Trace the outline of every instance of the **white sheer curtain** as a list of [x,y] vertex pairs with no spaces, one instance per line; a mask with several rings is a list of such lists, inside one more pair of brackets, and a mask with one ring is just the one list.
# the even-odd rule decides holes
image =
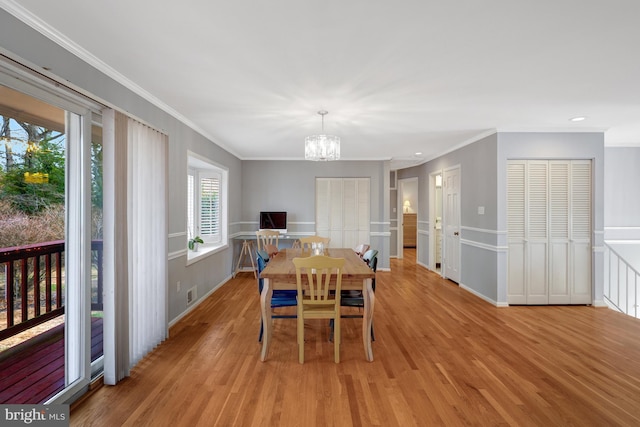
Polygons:
[[168,234],[167,215],[167,136],[113,110],[103,111],[104,227],[104,378],[105,384],[114,384],[129,374],[130,369],[167,336],[167,238]]

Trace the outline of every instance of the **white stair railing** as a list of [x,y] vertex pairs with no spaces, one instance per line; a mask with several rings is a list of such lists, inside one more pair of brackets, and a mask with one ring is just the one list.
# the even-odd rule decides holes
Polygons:
[[628,315],[638,318],[639,314],[638,297],[640,282],[640,273],[633,267],[617,252],[607,244],[605,242],[605,259],[604,298],[610,307]]

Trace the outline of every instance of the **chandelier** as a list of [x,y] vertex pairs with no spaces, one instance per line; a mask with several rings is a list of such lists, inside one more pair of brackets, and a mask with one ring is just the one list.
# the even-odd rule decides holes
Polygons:
[[322,134],[309,136],[305,138],[305,160],[321,161],[340,160],[340,138],[337,136],[324,134],[324,116],[329,112],[322,110],[317,112],[322,118]]

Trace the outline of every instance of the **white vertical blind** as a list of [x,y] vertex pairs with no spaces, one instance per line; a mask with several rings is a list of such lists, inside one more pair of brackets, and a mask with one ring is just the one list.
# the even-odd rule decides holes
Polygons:
[[114,385],[129,374],[129,324],[128,293],[129,269],[127,213],[127,172],[128,168],[127,151],[127,117],[111,109],[105,109],[102,114],[103,126],[103,246],[104,313],[103,330],[104,360],[104,384]]
[[104,338],[104,380],[106,384],[114,384],[129,374],[130,369],[167,336],[167,238],[168,234],[167,215],[167,136],[113,110],[105,110],[103,115],[104,157]]
[[128,124],[129,181],[128,186],[129,266],[129,298],[130,366],[133,366],[167,336],[167,305],[166,301],[167,285],[167,181],[166,177],[167,163],[167,139],[165,135],[130,118]]

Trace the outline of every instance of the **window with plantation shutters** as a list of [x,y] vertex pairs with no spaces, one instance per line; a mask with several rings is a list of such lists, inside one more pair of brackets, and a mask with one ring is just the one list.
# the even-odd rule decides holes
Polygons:
[[216,242],[220,240],[221,232],[221,180],[220,175],[211,173],[201,174],[200,181],[200,211],[199,215],[200,219],[200,233],[203,238],[207,238],[210,242]]
[[205,243],[198,246],[197,251],[193,249],[188,251],[188,259],[196,258],[227,244],[226,207],[228,171],[191,152],[188,157],[187,192],[187,238],[184,244],[188,246],[188,241],[199,236]]

